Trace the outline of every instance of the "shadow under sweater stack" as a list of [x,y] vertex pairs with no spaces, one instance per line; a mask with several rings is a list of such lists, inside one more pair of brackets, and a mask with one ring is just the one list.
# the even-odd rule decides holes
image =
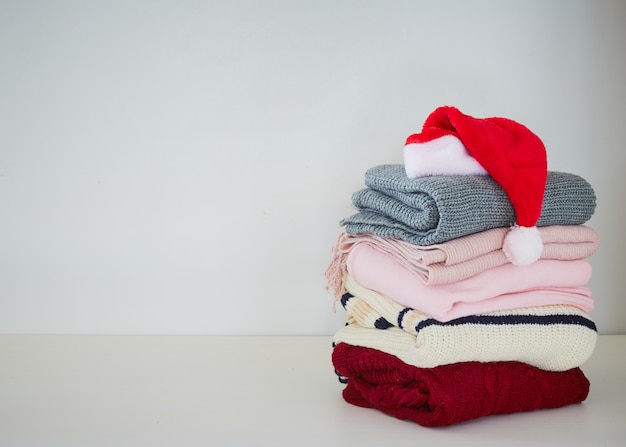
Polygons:
[[578,175],[547,170],[545,147],[539,138],[519,123],[503,118],[473,118],[452,107],[439,107],[427,119],[420,134],[410,135],[404,149],[404,165],[375,165],[365,173],[365,188],[353,194],[352,202],[358,212],[340,222],[344,229],[333,249],[333,258],[326,272],[329,287],[347,313],[347,324],[334,335],[332,361],[341,382],[346,384],[342,397],[351,404],[371,408],[427,426],[449,425],[484,416],[559,407],[584,401],[589,393],[589,382],[579,367],[592,355],[598,333],[589,313],[594,305],[588,285],[592,269],[587,259],[599,248],[599,235],[585,224],[595,212],[596,197],[592,186]]

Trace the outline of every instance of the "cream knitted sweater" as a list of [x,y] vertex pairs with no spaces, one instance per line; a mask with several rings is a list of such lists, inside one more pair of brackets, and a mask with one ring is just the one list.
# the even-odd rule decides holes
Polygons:
[[408,364],[428,368],[446,364],[471,361],[489,362],[498,361],[520,361],[545,370],[562,371],[582,365],[591,355],[595,347],[597,336],[596,326],[586,313],[573,306],[561,305],[530,307],[469,316],[442,323],[414,310],[402,306],[387,298],[361,286],[348,275],[345,285],[348,291],[341,301],[348,314],[348,324],[335,334],[334,341],[376,349],[396,356]]

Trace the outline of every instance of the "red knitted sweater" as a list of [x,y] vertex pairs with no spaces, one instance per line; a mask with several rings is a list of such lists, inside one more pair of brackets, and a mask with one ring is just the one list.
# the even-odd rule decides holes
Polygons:
[[589,391],[589,382],[579,367],[563,372],[546,371],[520,362],[472,362],[458,363],[429,368],[420,368],[406,364],[394,356],[377,350],[340,343],[333,350],[332,361],[338,375],[348,382],[343,392],[344,399],[353,405],[376,409],[400,419],[412,420],[423,426],[440,426],[453,424],[485,416],[560,407],[585,400]]

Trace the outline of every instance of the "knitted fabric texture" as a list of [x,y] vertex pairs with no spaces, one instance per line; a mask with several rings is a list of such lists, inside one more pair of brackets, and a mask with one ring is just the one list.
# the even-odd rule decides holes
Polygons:
[[482,312],[507,308],[537,305],[568,303],[578,305],[589,312],[593,306],[590,289],[585,286],[592,277],[592,265],[584,260],[567,261],[547,260],[540,260],[529,266],[519,267],[509,264],[492,268],[466,279],[447,284],[435,285],[425,285],[420,278],[388,255],[380,252],[367,245],[360,245],[350,251],[347,261],[347,271],[357,282],[366,288],[377,292],[403,305],[423,312],[439,320],[444,321],[475,313],[478,307]]
[[[369,169],[365,175],[366,188],[354,193],[351,201],[359,212],[339,222],[348,234],[372,233],[382,237],[401,239],[417,245],[431,245],[494,228],[509,227],[516,222],[515,212],[506,194],[490,176],[440,176],[409,179],[404,173],[402,165],[380,165]],[[558,225],[580,225],[590,219],[595,211],[596,199],[594,190],[584,179],[573,174],[557,172],[549,172],[539,226]]]
[[340,343],[335,346],[332,353],[332,362],[337,374],[348,382],[342,394],[346,402],[360,407],[373,408],[400,419],[413,421],[423,426],[445,426],[487,416],[561,407],[584,401],[588,395],[590,385],[580,368],[575,368],[562,372],[548,372],[520,362],[458,363],[429,369],[410,366],[393,356],[376,350]]
[[[502,249],[502,243],[508,231],[504,228],[495,228],[430,246],[418,246],[399,239],[383,238],[370,233],[362,233],[354,236],[341,231],[337,241],[332,248],[332,259],[325,272],[329,287],[337,298],[346,292],[342,282],[347,270],[347,257],[353,247],[360,244],[365,244],[389,256],[419,278],[426,285],[447,284],[466,279],[489,269],[509,263]],[[600,243],[599,235],[592,228],[582,225],[564,225],[540,227],[544,248],[540,259],[569,260],[579,260],[590,256],[598,250]]]
[[377,349],[402,359],[405,363],[426,368],[447,364],[471,361],[489,362],[494,361],[520,361],[545,370],[562,371],[582,365],[592,355],[597,339],[597,329],[589,315],[575,307],[563,305],[543,306],[514,309],[469,316],[445,322],[441,322],[412,309],[403,307],[389,299],[359,286],[355,281],[349,280],[345,282],[349,291],[340,301],[347,312],[347,324],[335,333],[334,342]]

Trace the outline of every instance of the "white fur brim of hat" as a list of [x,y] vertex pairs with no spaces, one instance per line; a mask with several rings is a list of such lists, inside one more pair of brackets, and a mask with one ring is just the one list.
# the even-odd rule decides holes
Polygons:
[[471,156],[459,138],[453,135],[445,135],[438,138],[422,143],[411,143],[404,146],[404,164],[407,177],[412,178],[439,175],[488,175],[487,171],[481,166],[475,158]]

